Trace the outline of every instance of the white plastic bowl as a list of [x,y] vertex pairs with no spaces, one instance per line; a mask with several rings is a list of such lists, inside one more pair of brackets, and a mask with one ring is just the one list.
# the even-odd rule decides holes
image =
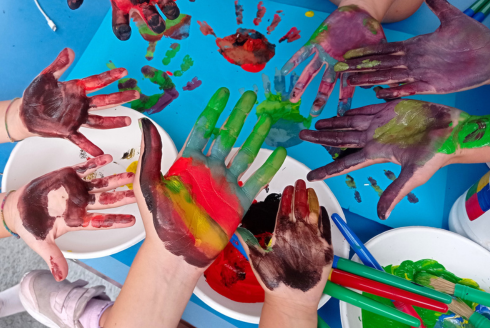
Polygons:
[[[490,291],[490,253],[484,248],[471,240],[449,231],[440,229],[425,227],[407,227],[390,230],[373,238],[365,244],[368,249],[382,266],[386,266],[390,264],[397,265],[406,260],[416,261],[423,259],[433,259],[444,265],[446,269],[461,277],[475,280],[484,291]],[[362,315],[360,309],[344,302],[340,302],[341,319],[343,328],[362,328]],[[354,254],[353,261],[360,262],[358,257]]]
[[[336,198],[327,185],[323,181],[313,182],[307,182],[306,176],[310,169],[303,164],[288,156],[269,186],[269,193],[282,193],[283,189],[288,185],[294,185],[295,181],[299,179],[305,180],[307,187],[314,188],[317,194],[321,205],[325,207],[330,216],[333,213],[337,213],[345,220],[343,212]],[[263,303],[241,303],[230,300],[214,291],[205,280],[204,276],[201,276],[195,289],[194,293],[204,302],[215,310],[225,315],[234,319],[250,323],[258,324],[259,322]],[[344,258],[348,257],[349,251],[349,245],[333,222],[331,222],[332,240],[335,254]],[[265,149],[261,149],[256,159],[242,179],[244,183],[255,170],[259,168],[266,160],[272,151]],[[319,304],[319,308],[325,304],[330,298],[330,295],[323,295]],[[256,199],[260,201],[265,199],[268,194],[264,189]],[[237,149],[234,149],[228,158],[233,156]]]

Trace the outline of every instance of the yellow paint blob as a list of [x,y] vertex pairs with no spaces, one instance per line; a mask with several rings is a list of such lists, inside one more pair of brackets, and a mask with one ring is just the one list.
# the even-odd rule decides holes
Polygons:
[[[127,167],[126,172],[136,173],[138,162],[139,161],[134,161]],[[134,184],[130,183],[126,185],[131,191],[133,189],[133,185]]]
[[314,16],[314,12],[312,11],[307,11],[305,14],[306,17],[313,17]]

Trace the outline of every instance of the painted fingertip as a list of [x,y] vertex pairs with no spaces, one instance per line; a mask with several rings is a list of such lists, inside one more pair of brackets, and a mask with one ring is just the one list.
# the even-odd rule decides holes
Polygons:
[[281,69],[281,74],[284,75],[288,75],[293,68],[294,66],[294,64],[289,62],[285,64]]
[[340,62],[336,63],[334,67],[334,71],[338,72],[342,72],[347,70],[348,68],[349,70],[349,65],[347,63],[343,62]]
[[122,41],[125,41],[129,39],[131,35],[131,27],[127,24],[120,24],[122,25],[113,26],[113,32],[118,39]]

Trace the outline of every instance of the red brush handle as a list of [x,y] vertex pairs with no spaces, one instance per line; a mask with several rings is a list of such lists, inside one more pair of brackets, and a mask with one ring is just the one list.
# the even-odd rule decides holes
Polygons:
[[404,303],[435,311],[443,313],[447,313],[448,309],[447,304],[410,292],[394,287],[359,276],[337,269],[332,269],[329,280],[342,286],[359,290],[396,301],[400,301]]
[[[394,300],[393,303],[396,308],[401,311],[410,315],[411,315],[420,320],[421,325],[417,328],[426,328],[426,327],[423,323],[423,321],[419,315],[416,311],[411,305],[403,303],[404,302]],[[415,328],[417,327],[413,327],[411,328]]]

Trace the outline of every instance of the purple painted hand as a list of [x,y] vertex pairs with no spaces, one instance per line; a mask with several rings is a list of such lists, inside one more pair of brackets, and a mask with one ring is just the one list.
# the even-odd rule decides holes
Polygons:
[[339,116],[350,108],[355,87],[348,86],[346,82],[348,74],[339,74],[334,71],[334,65],[339,61],[343,60],[343,55],[349,50],[369,45],[374,45],[387,42],[380,23],[364,10],[354,5],[338,8],[318,27],[309,40],[282,68],[282,73],[285,75],[291,72],[294,68],[307,59],[310,55],[314,54],[312,61],[308,64],[298,80],[290,97],[291,102],[297,102],[300,98],[308,85],[325,64],[326,70],[322,78],[318,93],[310,112],[313,117],[320,115],[335,85],[337,78],[341,81],[338,109]]
[[289,302],[295,302],[307,307],[313,307],[315,313],[330,271],[333,258],[333,250],[331,238],[331,226],[328,214],[324,207],[320,205],[315,190],[306,187],[305,181],[299,179],[294,186],[288,186],[284,189],[276,218],[270,217],[276,222],[271,241],[266,240],[267,250],[262,247],[252,233],[244,228],[238,228],[237,233],[245,250],[249,256],[253,269],[258,280],[266,292],[266,303],[271,296]]
[[129,227],[135,224],[135,219],[133,215],[90,213],[86,211],[112,208],[136,202],[133,190],[107,192],[116,188],[133,182],[134,173],[123,173],[103,178],[86,181],[82,179],[112,161],[112,155],[102,155],[86,162],[72,167],[66,167],[39,177],[8,196],[4,210],[4,216],[8,227],[17,234],[35,251],[46,261],[57,281],[65,279],[68,272],[68,266],[65,258],[55,243],[55,239],[68,232],[80,230],[109,229]]
[[139,98],[139,93],[133,90],[104,95],[98,95],[87,98],[86,93],[98,90],[127,75],[126,69],[122,68],[115,69],[82,79],[63,82],[57,81],[74,60],[74,52],[66,47],[58,56],[55,61],[37,76],[24,92],[19,111],[21,130],[28,130],[23,133],[18,133],[21,137],[33,136],[66,138],[93,156],[103,155],[103,151],[83,136],[78,130],[81,126],[99,129],[110,129],[128,126],[131,122],[130,117],[105,117],[94,115],[90,115],[88,111],[113,107]]
[[468,16],[464,14],[445,0],[426,0],[427,4],[439,18],[441,22],[440,27],[433,33],[414,37],[405,41],[366,47],[349,51],[344,56],[347,62],[336,64],[335,71],[340,72],[369,71],[352,74],[347,80],[348,85],[353,86],[383,84],[394,85],[393,87],[379,90],[377,94],[377,98],[397,98],[417,94],[442,94],[460,91],[477,87],[490,82],[490,67],[488,60],[490,53],[490,31],[487,27]]
[[416,187],[426,182],[440,167],[457,162],[470,162],[461,158],[461,149],[486,146],[488,137],[487,129],[490,125],[485,117],[473,117],[457,109],[442,105],[414,100],[395,100],[390,102],[350,110],[342,117],[336,117],[318,121],[315,126],[319,131],[304,130],[299,133],[301,139],[322,145],[345,148],[360,148],[358,151],[308,173],[308,181],[316,181],[347,173],[373,164],[391,162],[402,165],[401,173],[382,194],[378,206],[378,216],[385,220],[398,202]]

